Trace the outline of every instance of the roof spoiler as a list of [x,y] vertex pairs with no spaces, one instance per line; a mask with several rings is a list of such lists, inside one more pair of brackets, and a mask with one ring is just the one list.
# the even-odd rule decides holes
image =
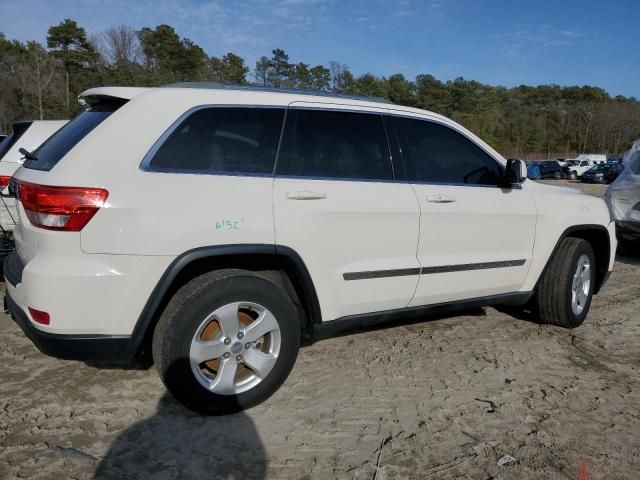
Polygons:
[[148,88],[130,87],[98,87],[96,88],[88,89],[80,94],[78,98],[79,102],[86,108],[89,108],[98,104],[107,103],[119,103],[123,104],[140,94],[148,90]]

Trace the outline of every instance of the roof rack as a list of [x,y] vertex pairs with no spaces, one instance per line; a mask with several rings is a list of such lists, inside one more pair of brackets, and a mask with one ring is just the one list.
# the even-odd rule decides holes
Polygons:
[[299,89],[293,88],[265,87],[261,86],[251,85],[226,84],[215,82],[179,82],[170,84],[162,85],[161,88],[184,88],[207,89],[236,90],[293,94],[316,96],[345,99],[365,101],[389,104],[394,104],[390,100],[382,98],[329,92],[318,90]]

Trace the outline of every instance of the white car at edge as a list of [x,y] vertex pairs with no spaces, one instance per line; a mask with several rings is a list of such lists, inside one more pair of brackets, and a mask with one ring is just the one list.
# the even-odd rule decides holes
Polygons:
[[[12,132],[0,144],[0,191],[6,188],[12,175],[24,161],[24,156],[20,151],[21,147],[30,152],[35,150],[59,129],[66,124],[67,120],[34,120],[30,121],[16,122],[12,125]],[[4,231],[12,231],[15,224],[16,212],[15,199],[9,198],[2,198],[0,202],[0,225]]]
[[438,114],[370,99],[294,91],[182,84],[165,88],[94,88],[80,95],[88,110],[66,125],[14,174],[9,190],[18,198],[20,223],[15,230],[16,250],[5,262],[6,305],[25,333],[43,352],[60,358],[120,362],[151,356],[165,385],[181,403],[202,414],[221,414],[245,409],[265,400],[285,381],[295,361],[302,339],[314,340],[348,328],[428,313],[499,304],[533,308],[542,322],[572,328],[584,322],[592,299],[611,273],[616,247],[615,229],[603,200],[572,190],[526,181],[526,168],[521,160],[508,161],[465,128]]

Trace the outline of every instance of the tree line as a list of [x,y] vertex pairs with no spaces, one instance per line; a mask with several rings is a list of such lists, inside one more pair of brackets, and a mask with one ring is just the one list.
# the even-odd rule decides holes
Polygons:
[[22,42],[7,39],[0,31],[0,131],[9,131],[12,122],[21,119],[71,118],[81,110],[76,96],[87,88],[103,85],[134,86],[156,86],[169,83],[192,81],[211,81],[229,84],[252,84],[269,87],[300,88],[385,98],[396,104],[431,110],[454,119],[476,133],[505,155],[526,158],[569,158],[578,153],[591,152],[617,154],[627,149],[632,141],[640,136],[640,101],[632,97],[611,96],[601,88],[588,86],[562,86],[555,85],[500,87],[460,78],[444,82],[428,74],[420,74],[412,81],[400,73],[385,77],[367,73],[356,76],[343,63],[332,61],[325,65],[311,65],[303,62],[293,63],[283,49],[274,49],[269,56],[260,57],[252,70],[241,56],[231,52],[218,56],[210,56],[196,43],[179,35],[171,26],[165,24],[136,30],[124,25],[89,34],[73,20],[67,19],[48,29],[46,46],[34,41]]

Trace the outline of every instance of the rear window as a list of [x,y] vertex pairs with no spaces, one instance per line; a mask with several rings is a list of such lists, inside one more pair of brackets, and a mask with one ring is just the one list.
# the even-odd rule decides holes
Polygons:
[[31,169],[45,171],[49,171],[74,147],[87,135],[122,105],[125,102],[110,102],[108,103],[92,106],[90,110],[85,111],[64,126],[57,132],[40,146],[34,153],[36,160],[25,160],[24,167]]
[[269,174],[273,172],[284,115],[284,108],[242,108],[212,107],[196,110],[187,117],[173,130],[153,155],[146,168],[153,171],[176,172],[186,173]]
[[13,132],[5,138],[0,143],[0,161],[5,155],[11,148],[21,137],[24,134],[31,124],[31,122],[22,122],[13,124]]

